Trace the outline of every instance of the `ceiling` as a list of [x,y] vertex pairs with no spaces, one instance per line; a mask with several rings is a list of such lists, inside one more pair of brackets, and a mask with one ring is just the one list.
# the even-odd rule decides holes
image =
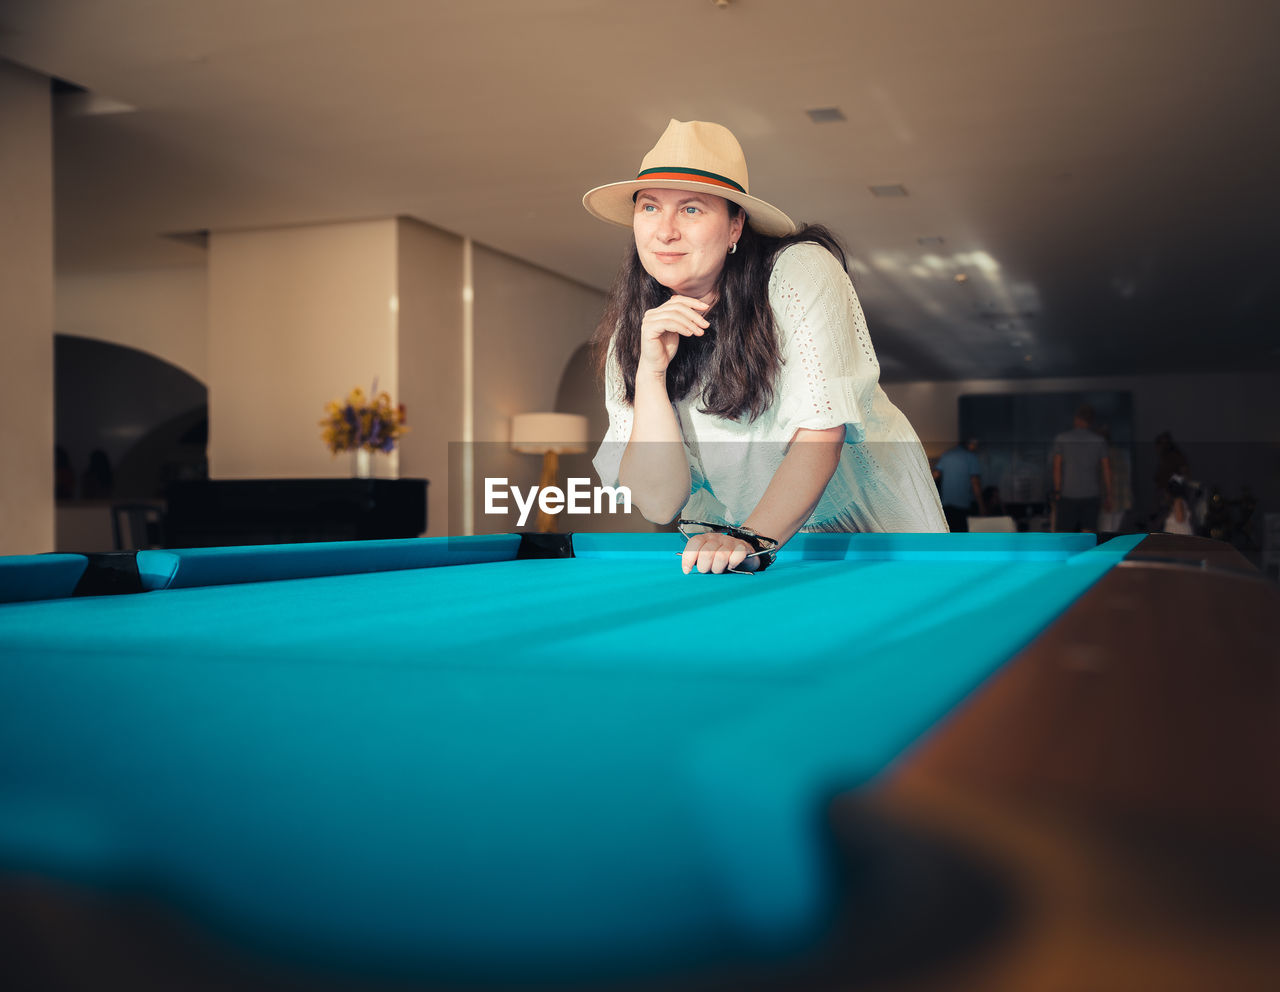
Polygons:
[[[1280,128],[1280,4],[1270,0],[735,0],[721,8],[709,0],[363,0],[10,0],[0,8],[0,56],[90,91],[58,98],[55,125],[57,264],[64,272],[201,263],[201,250],[166,235],[407,214],[595,287],[607,288],[629,236],[587,216],[579,201],[587,187],[631,177],[670,117],[719,121],[739,135],[751,166],[751,190],[798,219],[828,223],[846,243],[887,381],[1280,369]],[[815,124],[806,111],[837,107],[845,119]],[[875,198],[873,185],[902,185],[908,196]],[[131,112],[85,113],[112,101],[134,108]]]

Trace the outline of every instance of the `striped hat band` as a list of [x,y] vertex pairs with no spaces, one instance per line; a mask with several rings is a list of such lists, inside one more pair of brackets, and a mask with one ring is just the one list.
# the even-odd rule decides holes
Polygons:
[[642,170],[637,176],[637,180],[645,179],[707,182],[743,193],[747,192],[742,185],[727,177],[706,171],[684,167],[656,167]]

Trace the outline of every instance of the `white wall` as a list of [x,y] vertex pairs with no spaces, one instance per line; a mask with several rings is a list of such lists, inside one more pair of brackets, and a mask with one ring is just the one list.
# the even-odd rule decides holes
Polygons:
[[55,325],[57,332],[105,341],[145,351],[183,369],[201,382],[207,382],[209,357],[208,306],[208,277],[205,265],[146,270],[57,274],[55,290]]
[[[209,241],[209,388],[210,410],[209,465],[211,478],[308,478],[350,474],[349,455],[332,456],[323,442],[319,425],[326,401],[343,398],[356,385],[368,391],[376,377],[379,389],[399,396],[397,341],[397,225],[394,218],[374,221],[237,232],[212,232]],[[377,456],[378,474],[394,476],[398,470],[397,453]]]
[[53,376],[53,209],[51,100],[49,79],[0,60],[0,356],[0,536],[0,554],[29,554],[53,551],[55,543],[53,475],[54,423]]
[[517,413],[553,410],[563,369],[580,346],[589,338],[603,312],[604,293],[496,251],[477,245],[474,255],[476,370],[476,439],[480,441],[508,443],[511,416]]
[[[511,530],[511,520],[484,516],[483,489],[485,477],[507,478],[511,484],[528,487],[538,483],[541,458],[510,451],[510,419],[516,413],[554,411],[563,373],[575,353],[590,336],[604,307],[604,293],[479,245],[474,251],[475,421],[475,531],[479,533]],[[562,514],[557,525],[562,530],[573,530],[577,521]],[[534,529],[537,521],[531,517],[524,529]]]

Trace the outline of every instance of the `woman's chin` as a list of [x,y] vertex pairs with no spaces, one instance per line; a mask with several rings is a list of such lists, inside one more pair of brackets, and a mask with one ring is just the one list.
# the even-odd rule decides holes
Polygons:
[[661,268],[652,269],[646,266],[646,270],[651,277],[674,295],[684,296],[696,299],[700,298],[707,292],[702,283],[695,283],[682,278],[675,273]]

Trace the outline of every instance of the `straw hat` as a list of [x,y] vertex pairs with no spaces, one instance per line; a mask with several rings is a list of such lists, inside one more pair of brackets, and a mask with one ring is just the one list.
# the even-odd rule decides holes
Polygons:
[[711,193],[737,203],[747,211],[749,225],[761,233],[778,236],[792,233],[798,228],[786,214],[764,201],[750,195],[745,157],[737,140],[727,128],[717,124],[697,121],[683,122],[672,119],[658,142],[644,158],[636,179],[597,187],[584,194],[583,204],[592,215],[605,221],[631,228],[634,196],[640,190],[648,188],[683,190]]

